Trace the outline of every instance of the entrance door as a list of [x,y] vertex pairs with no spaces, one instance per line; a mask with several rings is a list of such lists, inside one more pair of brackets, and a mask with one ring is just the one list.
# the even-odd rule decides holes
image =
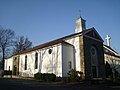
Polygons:
[[98,55],[97,50],[95,46],[92,46],[91,49],[91,66],[92,78],[97,78],[99,74],[98,71]]
[[14,65],[13,70],[13,75],[16,75],[17,73],[17,69],[16,65]]
[[13,75],[19,75],[19,56],[15,56],[13,59]]
[[92,77],[95,78],[97,77],[97,71],[96,66],[92,66]]

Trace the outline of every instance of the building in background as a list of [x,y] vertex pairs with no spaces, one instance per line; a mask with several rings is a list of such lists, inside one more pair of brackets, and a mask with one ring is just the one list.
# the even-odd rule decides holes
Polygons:
[[[113,74],[114,75],[117,70],[117,72],[120,76],[120,56],[115,50],[110,47],[110,41],[109,43],[110,40],[110,38],[108,38],[109,40],[107,41],[108,43],[108,45],[104,45],[103,48],[104,46],[104,56],[105,64],[108,63],[110,65],[111,71]],[[108,37],[108,35],[106,36]],[[108,73],[108,72],[107,71],[107,73]]]

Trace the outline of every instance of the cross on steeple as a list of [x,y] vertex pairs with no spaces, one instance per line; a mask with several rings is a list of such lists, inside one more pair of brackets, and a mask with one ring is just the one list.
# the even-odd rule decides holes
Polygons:
[[108,47],[109,45],[110,47],[110,40],[111,38],[108,34],[105,39],[106,39]]

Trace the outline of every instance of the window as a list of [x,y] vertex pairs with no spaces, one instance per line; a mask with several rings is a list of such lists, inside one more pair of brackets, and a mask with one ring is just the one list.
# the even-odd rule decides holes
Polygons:
[[25,56],[25,70],[27,70],[27,56]]
[[15,56],[14,60],[18,59],[16,58]]
[[10,65],[9,67],[9,72],[10,70]]
[[91,63],[95,65],[97,65],[98,58],[97,55],[97,51],[95,47],[93,46],[92,46],[90,51],[91,55]]
[[93,56],[96,55],[96,51],[95,47],[92,47],[91,49],[91,53]]
[[51,54],[52,53],[52,49],[49,49],[48,53]]
[[38,53],[35,53],[35,69],[39,68],[38,67]]
[[98,62],[98,55],[97,48],[94,46],[92,46],[90,50],[91,56],[91,70],[92,78],[94,78],[98,77],[99,73],[98,71],[99,67]]
[[71,61],[69,61],[69,69],[73,68],[72,67]]

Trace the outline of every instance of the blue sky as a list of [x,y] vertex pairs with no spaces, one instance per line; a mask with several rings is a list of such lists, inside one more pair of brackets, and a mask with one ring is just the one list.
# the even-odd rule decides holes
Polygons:
[[26,36],[32,41],[34,46],[65,36],[74,33],[75,29],[75,21],[79,16],[79,10],[81,10],[81,15],[86,21],[86,27],[89,28],[94,27],[98,32],[100,34],[104,41],[105,44],[106,42],[105,38],[108,33],[111,37],[111,47],[116,50],[120,53],[120,5],[120,0],[0,0],[0,26],[6,29],[11,29],[15,31],[17,36],[18,35],[22,36],[20,35]]

